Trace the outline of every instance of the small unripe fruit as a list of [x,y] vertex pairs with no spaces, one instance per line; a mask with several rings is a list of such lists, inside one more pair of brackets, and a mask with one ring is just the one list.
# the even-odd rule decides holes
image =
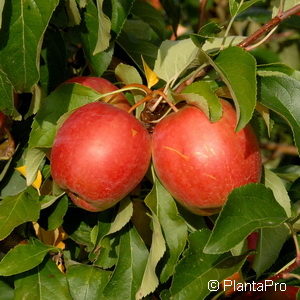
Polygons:
[[194,213],[202,215],[209,215],[218,212],[225,202],[229,193],[235,188],[250,183],[259,181],[261,174],[261,158],[257,139],[249,125],[239,132],[235,132],[236,118],[236,112],[228,102],[222,100],[223,116],[218,122],[211,123],[203,112],[195,106],[185,106],[176,113],[172,113],[160,122],[154,129],[152,152],[154,166],[158,176],[168,190],[181,204]]
[[51,173],[54,180],[59,186],[66,190],[74,203],[80,207],[90,211],[101,211],[111,207],[133,190],[142,179],[147,171],[150,161],[151,153],[150,136],[140,122],[131,115],[109,104],[98,102],[82,106],[73,112],[58,130],[51,152]]

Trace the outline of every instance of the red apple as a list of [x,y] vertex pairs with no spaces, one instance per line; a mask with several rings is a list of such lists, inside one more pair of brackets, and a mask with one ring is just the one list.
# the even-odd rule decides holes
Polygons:
[[273,288],[268,289],[267,291],[263,293],[262,297],[259,299],[264,300],[294,300],[298,299],[297,296],[299,289],[299,287],[293,286],[286,286],[282,285],[282,290],[280,290],[277,286],[277,289]]
[[208,215],[218,212],[225,202],[229,193],[235,188],[250,183],[259,181],[261,174],[261,158],[257,139],[250,126],[235,133],[236,117],[236,112],[228,102],[222,100],[223,116],[218,122],[212,123],[201,110],[194,106],[185,106],[176,113],[172,113],[160,122],[155,128],[153,134],[152,156],[155,169],[159,178],[171,194],[184,206],[194,213],[202,215]]
[[[115,86],[109,81],[103,78],[97,77],[81,76],[79,77],[75,77],[68,80],[64,83],[78,83],[91,88],[102,94],[108,93],[119,89]],[[104,102],[109,103],[123,110],[128,111],[131,107],[129,103],[125,97],[123,93],[119,93],[109,96],[108,96],[102,99]]]
[[[248,250],[256,250],[258,244],[259,234],[258,232],[252,232],[247,238],[247,242]],[[251,263],[253,263],[255,256],[256,255],[251,255],[247,257],[247,260]]]
[[133,190],[142,179],[148,168],[151,156],[151,143],[149,134],[139,121],[129,114],[109,104],[98,102],[82,106],[69,116],[58,131],[51,152],[51,169],[52,177],[59,186],[68,191],[71,198],[76,205],[90,211],[101,211],[111,207]]

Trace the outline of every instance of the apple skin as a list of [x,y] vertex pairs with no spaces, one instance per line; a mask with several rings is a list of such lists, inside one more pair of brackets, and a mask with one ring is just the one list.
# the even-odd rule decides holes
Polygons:
[[160,180],[177,201],[195,214],[204,215],[210,215],[218,212],[225,202],[229,193],[235,188],[250,183],[259,182],[261,175],[261,158],[257,139],[249,125],[239,132],[235,132],[236,118],[236,112],[228,102],[221,100],[223,108],[223,117],[217,122],[211,123],[204,113],[196,107],[187,105],[182,108],[176,113],[172,113],[164,119],[155,127],[152,138],[152,156],[155,170]]
[[3,114],[0,110],[0,134],[1,136],[4,131],[4,127],[6,126],[6,118],[5,114]]
[[[74,77],[64,82],[67,83],[78,83],[91,88],[102,94],[108,93],[119,89],[109,81],[103,78],[98,77],[84,76],[80,76],[78,77]],[[131,107],[129,103],[123,93],[120,93],[105,97],[101,100],[105,102],[113,105],[123,110],[128,111]]]
[[149,166],[151,155],[151,137],[140,122],[131,115],[109,104],[99,102],[95,102],[83,106],[74,111],[62,125],[58,131],[51,152],[51,173],[54,180],[60,187],[66,190],[73,201],[76,205],[89,211],[101,211],[111,207],[133,190],[143,178]]
[[265,292],[260,299],[263,300],[296,300],[297,298],[297,294],[299,290],[299,287],[295,286],[286,286],[286,291],[283,291],[271,289],[270,290]]
[[[247,242],[248,250],[256,250],[257,246],[258,246],[259,234],[258,232],[252,232],[247,238]],[[252,264],[254,262],[255,256],[256,255],[249,255],[247,258],[248,261]]]

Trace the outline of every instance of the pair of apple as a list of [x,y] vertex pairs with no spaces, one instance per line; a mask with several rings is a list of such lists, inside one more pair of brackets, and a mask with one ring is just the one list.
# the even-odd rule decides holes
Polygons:
[[[101,211],[111,207],[123,198],[139,184],[145,175],[152,157],[155,170],[159,178],[169,192],[184,206],[196,214],[209,215],[218,212],[226,200],[229,193],[235,188],[251,182],[256,182],[260,180],[261,170],[261,161],[258,143],[252,130],[249,126],[235,133],[236,113],[232,106],[222,99],[223,117],[217,122],[211,123],[202,111],[194,106],[186,105],[177,112],[171,113],[157,124],[152,136],[135,117],[127,112],[130,106],[123,94],[119,93],[103,100],[108,103],[99,102],[91,103],[79,108],[72,113],[58,130],[51,153],[51,168],[52,176],[56,183],[68,192],[69,196],[76,205],[86,210],[93,211]],[[106,79],[93,77],[76,77],[66,82],[75,82],[93,88],[102,94],[118,89]]]

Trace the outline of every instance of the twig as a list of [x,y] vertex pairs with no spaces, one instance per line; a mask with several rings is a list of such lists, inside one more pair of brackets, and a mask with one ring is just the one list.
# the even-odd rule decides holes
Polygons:
[[270,39],[270,38],[277,29],[278,26],[277,26],[273,28],[265,37],[255,44],[247,47],[245,49],[248,51],[252,50],[256,48],[264,43],[268,40]]
[[269,142],[271,143],[263,143],[260,145],[262,149],[273,151],[278,154],[278,153],[290,155],[298,156],[298,148],[292,145],[282,144],[273,143]]
[[199,30],[204,23],[205,21],[205,13],[206,7],[208,0],[200,0],[199,9],[199,19],[198,28]]
[[243,48],[246,48],[254,43],[263,35],[269,32],[281,22],[293,15],[299,12],[300,12],[300,4],[299,4],[283,12],[279,12],[279,14],[265,24],[255,32],[240,43],[237,45]]
[[[299,4],[284,12],[279,12],[279,14],[264,25],[251,35],[238,44],[239,47],[243,48],[248,51],[254,47],[250,47],[254,43],[263,35],[268,33],[274,29],[280,23],[291,16],[296,14],[296,13],[300,12],[300,4]],[[206,75],[208,71],[210,71],[212,67],[208,66],[200,71],[195,75],[191,78],[194,80],[197,78],[202,77]],[[180,85],[176,90],[176,92],[180,92],[184,87],[190,84],[191,84],[191,79],[189,78]],[[268,36],[269,40],[270,36]],[[265,43],[266,39],[264,39]]]
[[240,0],[242,1],[240,2],[238,7],[235,13],[232,17],[226,29],[223,39],[220,49],[221,50],[223,50],[226,39],[227,38],[234,21],[235,21],[236,18],[238,14],[239,10],[242,6],[244,2],[244,0]]

